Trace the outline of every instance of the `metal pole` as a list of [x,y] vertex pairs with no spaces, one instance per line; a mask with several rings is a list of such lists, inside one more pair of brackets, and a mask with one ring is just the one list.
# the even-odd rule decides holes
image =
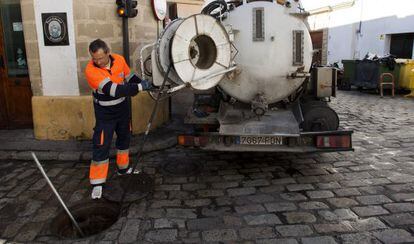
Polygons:
[[[130,63],[129,44],[129,38],[128,21],[128,17],[122,17],[122,23],[123,43],[123,55],[125,59],[128,66],[130,67]],[[132,126],[132,106],[131,97],[128,96],[127,99],[129,114],[129,120],[131,123],[131,128]]]
[[128,22],[128,18],[126,17],[122,17],[122,21],[123,37],[123,54],[126,61],[128,65],[129,66],[130,66],[130,62],[129,47],[129,37]]
[[76,221],[73,216],[70,212],[61,198],[59,194],[52,183],[48,177],[39,161],[36,156],[34,152],[31,152],[33,158],[37,165],[37,166],[46,180],[49,185],[63,207],[66,212],[70,218],[72,222],[81,236],[82,237],[84,237],[85,236],[83,232]]

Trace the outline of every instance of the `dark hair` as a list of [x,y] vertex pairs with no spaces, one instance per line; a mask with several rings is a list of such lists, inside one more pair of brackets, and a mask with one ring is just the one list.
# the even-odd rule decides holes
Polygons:
[[100,39],[97,39],[93,41],[89,44],[89,51],[92,53],[94,53],[100,49],[101,49],[106,53],[108,53],[110,49],[104,41]]

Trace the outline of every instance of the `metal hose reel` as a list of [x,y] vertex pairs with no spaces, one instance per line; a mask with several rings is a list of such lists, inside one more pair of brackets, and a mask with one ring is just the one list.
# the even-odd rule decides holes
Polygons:
[[152,64],[154,84],[159,86],[159,80],[155,77],[160,77],[165,74],[168,67],[172,64],[172,68],[168,77],[171,84],[182,87],[189,86],[195,89],[202,90],[210,89],[218,84],[227,72],[232,71],[231,62],[231,44],[227,32],[221,23],[211,16],[201,14],[197,14],[184,19],[178,19],[169,24],[162,33],[152,55],[155,60]]

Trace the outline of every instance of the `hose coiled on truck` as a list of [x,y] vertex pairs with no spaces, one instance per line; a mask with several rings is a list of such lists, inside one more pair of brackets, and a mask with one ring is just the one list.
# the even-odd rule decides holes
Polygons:
[[214,1],[205,6],[201,11],[202,15],[203,14],[209,15],[217,19],[221,17],[228,9],[227,4],[225,0],[218,0]]

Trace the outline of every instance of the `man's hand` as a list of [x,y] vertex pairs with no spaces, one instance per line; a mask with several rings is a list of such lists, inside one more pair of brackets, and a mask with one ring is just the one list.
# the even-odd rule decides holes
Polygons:
[[142,86],[142,91],[147,91],[153,89],[153,86],[151,82],[147,80],[143,80],[140,82],[141,88]]

